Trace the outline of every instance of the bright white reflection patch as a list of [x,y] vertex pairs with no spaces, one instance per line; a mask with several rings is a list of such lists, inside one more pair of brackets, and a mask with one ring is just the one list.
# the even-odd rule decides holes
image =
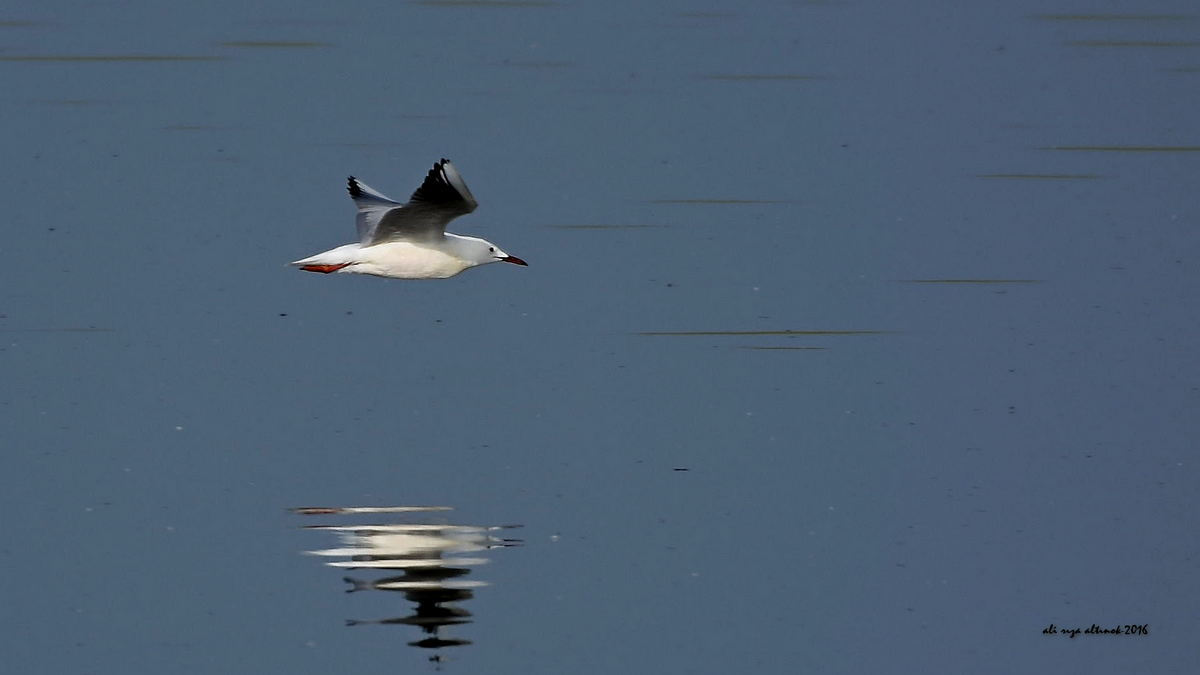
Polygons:
[[[373,578],[342,577],[350,586],[346,593],[365,591],[399,592],[415,606],[408,615],[385,618],[346,620],[349,626],[373,624],[405,625],[418,627],[426,637],[407,643],[412,646],[434,650],[470,644],[469,640],[442,635],[444,627],[471,623],[473,614],[460,605],[473,597],[474,589],[488,585],[486,581],[466,578],[471,574],[470,567],[489,562],[481,553],[492,549],[521,545],[523,541],[497,536],[501,531],[521,526],[472,526],[433,521],[432,512],[451,511],[452,507],[409,507],[310,507],[291,509],[293,513],[306,516],[352,516],[356,517],[388,515],[411,522],[320,524],[302,527],[337,534],[339,546],[303,552],[310,555],[331,559],[325,565],[346,570],[364,570],[377,573]],[[439,651],[429,658],[440,663],[444,658]]]

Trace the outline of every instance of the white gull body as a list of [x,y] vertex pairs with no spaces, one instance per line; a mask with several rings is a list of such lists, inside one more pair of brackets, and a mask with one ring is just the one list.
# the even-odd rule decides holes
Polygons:
[[348,180],[348,190],[358,209],[356,224],[360,242],[345,245],[290,263],[306,271],[325,273],[353,273],[405,279],[438,279],[452,277],[469,268],[495,262],[505,262],[526,266],[527,262],[508,254],[484,239],[444,232],[448,223],[459,216],[471,213],[478,205],[455,167],[443,157],[429,172],[423,183],[405,204],[394,201],[351,176]]

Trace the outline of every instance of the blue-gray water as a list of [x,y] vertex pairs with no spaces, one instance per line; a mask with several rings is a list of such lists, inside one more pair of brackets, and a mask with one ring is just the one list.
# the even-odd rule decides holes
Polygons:
[[[28,673],[625,672],[919,672],[1184,672],[1193,665],[1200,530],[1194,493],[1200,421],[1200,127],[1200,14],[1193,3],[673,2],[154,3],[12,1],[0,9],[0,205],[0,462],[2,649],[9,670]],[[464,526],[520,525],[521,547],[489,552],[456,638],[471,641],[429,664],[416,627],[344,624],[409,611],[389,594],[346,594],[341,574],[300,553],[334,545],[295,506],[454,505],[442,523]],[[437,283],[304,274],[285,263],[354,239],[347,173],[402,198],[440,156],[453,159],[482,206],[451,229],[492,239],[531,267],[489,266]],[[1043,635],[1092,626],[1148,625],[1146,636]]]

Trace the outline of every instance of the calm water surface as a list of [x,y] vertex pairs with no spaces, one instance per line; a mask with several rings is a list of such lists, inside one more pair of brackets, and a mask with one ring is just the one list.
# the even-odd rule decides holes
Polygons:
[[[1200,437],[1200,208],[1194,179],[1200,169],[1200,15],[1190,3],[1157,1],[1119,9],[1103,3],[756,3],[417,2],[384,4],[15,2],[0,10],[4,231],[0,275],[0,507],[5,510],[3,649],[14,673],[657,672],[889,672],[898,660],[934,672],[1183,672],[1193,663],[1197,586],[1196,438]],[[354,230],[346,174],[403,196],[439,157],[454,159],[481,205],[453,229],[497,241],[530,267],[488,266],[439,283],[301,274],[286,262],[349,241]],[[453,512],[296,514],[288,508],[440,505]],[[1147,626],[1148,635],[1064,634],[1092,627]]]

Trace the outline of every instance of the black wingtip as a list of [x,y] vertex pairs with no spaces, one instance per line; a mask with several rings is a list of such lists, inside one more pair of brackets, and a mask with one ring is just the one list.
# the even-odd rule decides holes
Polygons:
[[355,177],[350,175],[347,180],[347,188],[349,193],[352,198],[357,198],[361,196],[361,190]]

